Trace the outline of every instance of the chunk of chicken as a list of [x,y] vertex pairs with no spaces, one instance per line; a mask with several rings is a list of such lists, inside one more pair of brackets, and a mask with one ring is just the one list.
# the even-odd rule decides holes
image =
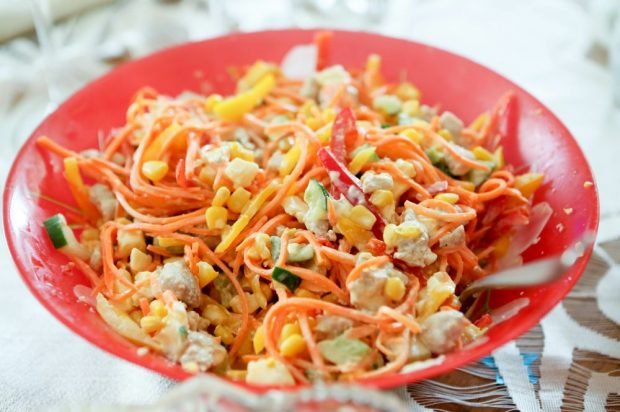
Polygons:
[[420,335],[420,339],[431,352],[435,354],[442,354],[450,352],[457,348],[459,344],[459,339],[463,333],[468,323],[462,312],[454,310],[442,310],[426,318],[422,324],[422,331]]
[[158,280],[163,290],[169,290],[173,292],[178,299],[184,302],[190,307],[194,308],[200,306],[200,289],[197,280],[186,265],[184,261],[179,259],[175,261],[167,263],[162,268],[158,270],[157,275]]
[[180,363],[184,366],[188,366],[193,364],[197,365],[199,371],[205,372],[213,366],[219,364],[225,360],[227,355],[227,351],[218,341],[215,337],[206,332],[198,332],[190,331],[188,335],[188,345],[180,359]]

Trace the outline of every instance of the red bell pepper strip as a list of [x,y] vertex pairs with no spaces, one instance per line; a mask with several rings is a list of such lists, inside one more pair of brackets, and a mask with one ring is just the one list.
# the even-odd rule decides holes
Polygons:
[[330,145],[332,151],[338,161],[344,163],[346,160],[347,151],[351,150],[355,145],[359,136],[356,126],[354,112],[348,107],[341,110],[336,117],[332,129],[332,135]]
[[333,187],[353,205],[362,205],[369,209],[374,214],[376,218],[375,224],[373,225],[372,230],[376,237],[381,240],[383,239],[383,231],[387,223],[377,208],[368,201],[368,197],[363,191],[360,180],[351,173],[344,164],[340,162],[330,150],[325,148],[321,148],[318,153],[319,158],[328,172]]
[[317,50],[316,70],[319,71],[327,67],[330,53],[331,51],[331,45],[333,34],[333,32],[329,31],[320,31],[315,34],[314,38],[314,42],[316,46]]
[[185,159],[181,158],[178,162],[176,166],[175,173],[176,180],[178,184],[182,187],[186,188],[191,186],[190,182],[187,179],[185,173]]
[[519,110],[516,97],[514,91],[508,91],[499,99],[491,113],[489,120],[481,132],[481,136],[482,146],[490,150],[496,149],[499,144],[500,140],[507,137],[518,133],[519,114]]

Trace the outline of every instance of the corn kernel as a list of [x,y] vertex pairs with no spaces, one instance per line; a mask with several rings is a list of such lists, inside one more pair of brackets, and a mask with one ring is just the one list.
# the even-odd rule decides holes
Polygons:
[[425,136],[421,132],[415,129],[407,129],[400,132],[399,135],[406,137],[415,143],[416,143],[420,144]]
[[212,324],[219,325],[226,321],[229,316],[228,312],[220,306],[213,304],[209,304],[203,309],[202,316],[206,319]]
[[327,144],[330,140],[331,139],[332,129],[333,123],[330,122],[316,131],[316,135],[319,140],[323,145]]
[[[245,292],[246,298],[248,305],[248,311],[251,313],[255,312],[259,306],[258,301],[255,295]],[[243,312],[241,305],[241,301],[239,295],[235,295],[230,301],[230,306],[233,311],[240,314]]]
[[197,263],[198,271],[198,277],[199,287],[202,288],[210,283],[218,276],[218,272],[214,269],[212,265],[207,262],[202,261]]
[[402,109],[401,111],[407,115],[414,117],[418,115],[419,115],[420,105],[419,100],[415,99],[410,99],[412,100],[406,100],[403,104]]
[[142,317],[140,321],[140,325],[144,331],[150,334],[156,332],[162,328],[164,324],[161,318],[157,316],[150,315]]
[[421,96],[419,89],[415,87],[412,83],[408,82],[403,82],[397,87],[396,92],[397,96],[403,100],[413,100],[418,101]]
[[146,270],[152,261],[152,257],[150,255],[143,252],[137,248],[132,248],[130,255],[130,262],[129,266],[132,273],[137,274],[138,272]]
[[267,260],[271,258],[271,250],[270,252],[271,244],[270,236],[265,233],[260,233],[255,236],[254,243],[248,250],[248,257],[254,260],[258,260],[262,261]]
[[245,380],[247,375],[247,371],[245,370],[236,370],[232,369],[226,371],[226,376],[231,379],[234,380],[244,381]]
[[251,194],[250,192],[243,188],[237,188],[232,194],[228,200],[227,205],[229,210],[235,213],[241,213],[250,200]]
[[349,218],[355,223],[361,227],[368,230],[372,229],[372,228],[376,221],[376,216],[369,210],[365,207],[361,205],[355,205],[351,210]]
[[169,167],[167,163],[162,161],[152,160],[154,161],[148,161],[143,163],[142,168],[142,174],[147,178],[154,182],[158,182],[162,180],[166,175],[168,173]]
[[409,161],[401,159],[397,159],[395,163],[396,167],[407,176],[412,178],[416,176],[417,173],[415,167],[413,163]]
[[287,357],[292,357],[300,354],[305,351],[306,347],[306,341],[301,335],[296,333],[291,335],[284,340],[280,345],[280,355]]
[[301,329],[297,323],[288,323],[283,326],[280,335],[279,343],[284,341],[290,336],[294,334],[299,334],[301,333]]
[[494,254],[499,258],[505,256],[508,251],[510,244],[511,239],[509,235],[505,235],[497,239],[494,243]]
[[197,363],[193,361],[189,361],[191,362],[186,362],[181,364],[182,369],[187,372],[190,373],[194,374],[199,372],[199,367]]
[[228,327],[221,325],[223,324],[218,324],[220,325],[217,325],[214,331],[214,335],[221,338],[221,341],[225,344],[229,345],[230,344],[234,341],[234,337],[232,333]]
[[259,354],[263,351],[265,347],[264,342],[264,328],[261,324],[256,330],[252,341],[255,354]]
[[322,300],[331,303],[338,303],[339,301],[338,297],[334,294],[332,293],[330,293],[322,297]]
[[198,177],[200,181],[210,186],[212,186],[217,173],[216,169],[212,167],[206,166],[200,170],[199,175]]
[[352,174],[356,174],[360,172],[363,166],[370,162],[374,159],[377,159],[376,148],[370,146],[370,148],[359,150],[355,155],[349,164],[348,167]]
[[338,220],[336,227],[339,232],[343,234],[347,241],[354,245],[362,245],[368,242],[372,236],[372,232],[369,230],[363,228],[358,224],[352,220],[346,217],[342,216]]
[[459,186],[468,191],[473,192],[475,191],[475,186],[473,182],[467,181],[458,181]]
[[205,111],[210,112],[212,112],[215,105],[222,101],[223,99],[221,95],[217,94],[213,94],[209,96],[208,96],[206,100],[204,105]]
[[514,187],[519,190],[524,197],[529,198],[538,188],[542,183],[544,176],[542,173],[525,173],[527,174],[520,175],[516,177],[514,183]]
[[307,117],[305,121],[306,125],[313,130],[316,130],[320,128],[323,124],[323,122],[319,119],[315,117]]
[[226,225],[228,218],[228,211],[226,208],[219,206],[210,206],[205,212],[205,216],[207,227],[210,229],[223,229]]
[[169,237],[159,236],[155,238],[155,243],[158,247],[167,248],[165,249],[172,248],[183,247],[185,244],[181,241],[177,239]]
[[295,297],[314,299],[320,299],[319,295],[316,294],[311,292],[306,289],[302,288],[297,288],[294,293]]
[[494,155],[494,159],[496,166],[497,169],[502,169],[505,165],[505,161],[503,151],[503,147],[500,146],[495,150]]
[[396,302],[401,301],[404,296],[406,291],[405,286],[403,282],[400,278],[396,277],[389,277],[386,281],[384,287],[384,295],[391,300]]
[[416,222],[410,221],[405,221],[396,227],[395,232],[398,236],[409,239],[415,239],[419,237],[422,233],[422,231]]
[[330,108],[327,108],[323,111],[321,116],[324,122],[331,122],[335,120],[336,114],[335,110],[333,108],[329,107]]
[[222,186],[216,192],[212,202],[212,206],[224,206],[230,197],[230,191],[227,187],[223,186]]
[[394,203],[394,195],[391,191],[385,190],[380,189],[372,193],[370,199],[370,203],[377,207],[382,208],[390,205]]
[[231,159],[238,158],[251,162],[255,161],[254,160],[254,153],[244,147],[238,142],[233,142],[230,147],[230,155]]
[[370,54],[367,59],[366,64],[366,70],[369,72],[377,73],[380,71],[381,67],[381,57],[377,54]]
[[448,141],[453,141],[453,137],[451,132],[449,130],[445,129],[441,129],[436,133],[440,136],[445,140]]
[[135,323],[140,324],[140,321],[143,315],[143,313],[138,309],[137,309],[130,312],[129,311],[129,316]]
[[445,202],[453,205],[457,203],[459,199],[458,195],[454,193],[440,193],[435,196],[436,201],[437,200],[443,201]]
[[298,163],[301,153],[301,148],[299,144],[295,144],[284,156],[281,164],[279,168],[279,172],[280,176],[286,176],[290,174],[290,173]]
[[386,244],[388,247],[393,246],[395,246],[397,242],[397,235],[396,230],[397,226],[394,224],[389,224],[385,226],[383,234],[383,239]]
[[91,241],[99,241],[99,230],[95,228],[90,227],[86,227],[82,232],[80,236],[80,238],[82,242]]
[[165,317],[167,314],[167,309],[165,305],[162,301],[158,300],[154,300],[149,303],[150,310],[149,314],[153,316],[155,316],[161,318]]
[[475,131],[480,131],[484,125],[488,122],[489,118],[489,114],[485,112],[481,114],[469,125],[469,129],[471,129]]
[[475,147],[471,150],[473,154],[477,160],[492,161],[494,160],[494,157],[492,153],[480,146]]

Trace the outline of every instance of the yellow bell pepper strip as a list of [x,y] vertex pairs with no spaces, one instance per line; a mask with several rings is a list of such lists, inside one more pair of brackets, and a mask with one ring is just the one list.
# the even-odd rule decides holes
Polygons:
[[242,119],[244,115],[252,110],[261,103],[261,102],[271,91],[275,85],[275,77],[272,73],[266,75],[254,86],[249,90],[228,98],[217,104],[214,108],[215,114],[221,119],[227,121],[238,121]]
[[69,185],[70,190],[79,208],[91,221],[95,221],[99,218],[100,214],[95,205],[91,202],[88,190],[83,181],[79,171],[77,160],[75,157],[68,157],[64,159],[64,175]]
[[253,198],[234,224],[232,226],[228,234],[222,240],[215,249],[215,253],[220,254],[225,252],[245,228],[253,217],[268,199],[277,189],[277,184],[271,184],[266,187]]
[[514,187],[519,190],[524,197],[527,198],[531,197],[541,184],[545,176],[541,173],[535,173],[529,172],[515,177]]
[[177,123],[172,123],[157,136],[154,140],[147,148],[143,157],[143,161],[159,160],[159,159],[164,148],[168,145],[168,141],[171,139],[178,140],[186,140],[184,139],[178,139],[179,134],[178,133],[181,128]]

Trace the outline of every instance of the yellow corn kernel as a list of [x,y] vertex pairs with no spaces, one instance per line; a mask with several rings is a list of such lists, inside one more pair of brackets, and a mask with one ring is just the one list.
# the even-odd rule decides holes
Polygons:
[[248,161],[253,162],[254,160],[254,153],[244,147],[238,142],[233,142],[230,147],[230,155],[231,159],[238,158]]
[[369,148],[361,150],[357,152],[348,166],[349,170],[354,174],[356,174],[360,172],[363,166],[372,161],[372,160],[377,158],[376,151],[376,147],[369,147]]
[[424,137],[424,135],[419,131],[415,129],[407,129],[400,132],[399,135],[406,137],[411,140],[415,143],[421,143]]
[[265,347],[264,342],[264,328],[261,324],[256,330],[255,334],[254,334],[252,342],[255,354],[259,354],[263,351]]
[[191,361],[190,362],[186,362],[181,364],[182,369],[186,372],[193,374],[195,374],[199,372],[199,367],[197,363],[198,362]]
[[138,309],[137,309],[130,312],[129,311],[129,316],[135,323],[140,324],[140,321],[143,315],[143,313]]
[[366,71],[374,73],[378,73],[380,71],[381,67],[381,57],[377,54],[370,54],[367,59],[366,64]]
[[212,112],[215,106],[223,100],[222,96],[218,94],[213,94],[209,96],[208,96],[205,102],[204,107],[205,111],[208,112]]
[[279,342],[281,343],[289,337],[294,334],[300,334],[301,330],[298,324],[296,323],[286,323],[281,330]]
[[505,235],[497,239],[494,243],[494,254],[499,258],[504,257],[507,252],[509,248],[511,239],[509,235]]
[[226,371],[226,376],[232,380],[243,381],[245,380],[247,375],[247,371],[245,370],[238,370],[232,369]]
[[443,201],[445,202],[453,205],[457,203],[459,199],[458,195],[454,193],[439,193],[441,194],[437,194],[434,198],[437,200]]
[[248,257],[254,260],[258,260],[263,261],[271,258],[271,250],[270,252],[271,244],[270,236],[264,233],[260,233],[255,236],[254,243],[248,250]]
[[441,129],[436,133],[440,136],[445,140],[448,141],[453,141],[453,137],[451,132],[449,130],[445,129]]
[[252,194],[247,190],[243,188],[237,188],[228,199],[227,204],[229,210],[235,213],[241,213],[244,208],[248,203]]
[[205,212],[205,216],[207,227],[210,229],[223,229],[226,225],[228,218],[228,210],[221,206],[210,206]]
[[316,135],[320,142],[324,145],[328,143],[331,139],[332,129],[333,123],[330,122],[316,131]]
[[398,236],[396,232],[397,225],[393,224],[389,224],[385,226],[383,234],[383,239],[386,244],[388,247],[396,245]]
[[[255,295],[245,292],[244,291],[248,305],[248,311],[251,313],[255,312],[259,307],[257,299]],[[240,314],[243,312],[239,295],[236,295],[230,299],[230,306],[233,312]]]
[[204,309],[201,316],[208,320],[211,324],[219,325],[225,322],[229,316],[228,312],[225,309],[218,305],[212,304],[208,304]]
[[505,161],[503,151],[503,147],[499,146],[495,151],[493,155],[495,160],[496,168],[499,169],[503,168],[505,165]]
[[158,300],[154,300],[149,303],[150,310],[149,315],[155,316],[160,318],[164,318],[167,314],[167,309],[165,305],[162,301]]
[[468,191],[473,192],[475,191],[475,186],[473,182],[467,181],[457,181],[459,186]]
[[210,186],[212,186],[216,176],[217,172],[217,170],[211,167],[207,166],[201,168],[198,177],[200,181]]
[[322,300],[331,303],[338,303],[339,301],[338,297],[334,294],[332,293],[330,293],[322,297]]
[[151,263],[152,259],[151,255],[147,254],[143,252],[137,248],[132,248],[130,255],[130,262],[129,266],[132,273],[136,274],[139,272],[146,270]]
[[415,222],[411,221],[405,221],[396,227],[395,234],[401,237],[409,239],[416,239],[423,233],[419,226]]
[[363,228],[358,224],[352,220],[343,216],[338,219],[337,228],[350,243],[354,245],[361,245],[367,243],[372,237],[372,233],[368,230]]
[[370,203],[379,208],[382,208],[390,205],[394,203],[394,195],[391,191],[379,189],[381,190],[374,191],[370,198]]
[[197,263],[198,271],[198,277],[199,287],[202,288],[210,283],[218,276],[218,272],[214,269],[212,265],[207,262],[202,261]]
[[413,100],[418,101],[421,96],[419,89],[415,87],[411,82],[403,82],[397,87],[396,92],[397,96],[402,100]]
[[384,295],[389,299],[396,302],[401,301],[405,294],[406,290],[405,286],[403,282],[400,278],[396,277],[389,277],[386,281],[384,287]]
[[302,288],[297,288],[294,293],[295,297],[314,299],[320,299],[319,295],[316,294],[311,292],[306,289]]
[[144,331],[150,334],[156,332],[161,329],[164,325],[162,319],[157,316],[148,315],[143,317],[140,321],[140,325]]
[[407,100],[403,103],[401,111],[406,114],[413,117],[417,116],[419,114],[420,106],[419,100],[415,99],[410,99],[412,100]]
[[529,198],[538,188],[541,184],[543,180],[544,176],[542,173],[527,173],[516,177],[515,176],[514,187],[519,190],[524,197]]
[[280,353],[282,356],[289,357],[297,356],[306,350],[306,341],[301,334],[293,334],[286,338],[280,345]]
[[228,327],[221,325],[223,324],[218,324],[220,325],[217,325],[214,331],[214,335],[221,338],[222,343],[226,344],[227,345],[231,344],[234,340],[234,337],[232,333]]
[[324,123],[331,122],[335,120],[336,114],[335,110],[333,108],[329,107],[322,111],[321,117]]
[[301,148],[299,144],[295,144],[284,156],[282,160],[281,164],[279,168],[279,172],[280,176],[287,176],[293,169],[297,164],[299,160],[301,153]]
[[320,128],[323,124],[323,121],[322,123],[321,119],[314,117],[307,117],[305,121],[306,125],[312,129],[312,130],[316,130]]
[[494,160],[494,157],[492,153],[480,146],[475,147],[471,150],[473,154],[477,160],[492,161]]
[[216,192],[212,202],[212,206],[224,206],[230,197],[231,194],[229,189],[227,187],[223,186],[222,186]]
[[99,241],[100,236],[99,234],[99,230],[96,229],[91,227],[86,227],[82,232],[80,236],[80,240],[83,242],[92,241]]
[[485,113],[482,113],[470,124],[468,128],[475,131],[480,131],[484,125],[488,122],[489,118],[489,114],[487,112],[483,112]]
[[181,251],[185,244],[181,241],[177,239],[168,237],[161,236],[157,236],[154,242],[156,246],[168,249],[176,249],[180,247]]
[[298,113],[303,115],[307,118],[311,117],[315,117],[315,116],[318,111],[315,101],[310,99],[305,101],[299,109]]
[[352,221],[361,227],[368,230],[372,229],[372,228],[376,221],[376,216],[369,210],[365,207],[361,205],[355,205],[351,210],[349,217]]
[[141,169],[144,176],[152,181],[157,182],[161,181],[165,177],[168,172],[169,168],[166,162],[155,160],[144,162]]

